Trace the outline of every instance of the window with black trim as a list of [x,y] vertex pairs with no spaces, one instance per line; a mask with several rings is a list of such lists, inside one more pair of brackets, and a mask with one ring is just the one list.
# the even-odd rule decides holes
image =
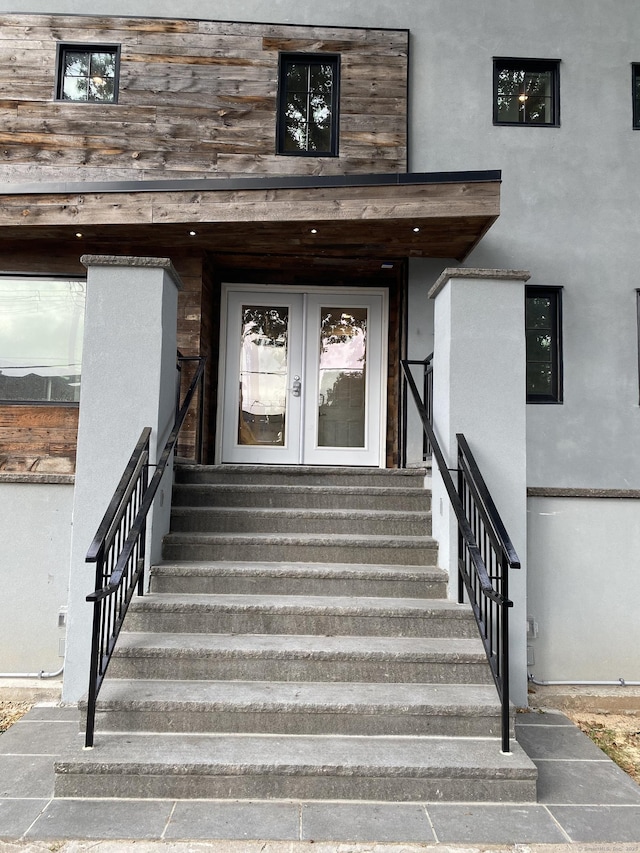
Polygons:
[[634,129],[640,129],[640,64],[632,64],[632,82],[633,112],[633,125]]
[[560,126],[559,82],[559,60],[543,60],[504,58],[495,58],[494,63],[494,124],[548,126]]
[[639,389],[640,391],[640,290],[636,290],[636,301],[637,323],[638,347],[638,369]]
[[84,279],[2,275],[0,279],[0,402],[73,403],[79,402],[86,283]]
[[81,45],[59,44],[58,55],[56,98],[63,101],[102,103],[117,103],[119,62],[119,45]]
[[327,54],[280,54],[277,135],[277,152],[281,154],[315,156],[338,156],[338,104],[340,56]]
[[545,403],[562,401],[562,392],[561,289],[552,287],[527,287],[525,293],[526,367],[526,394],[527,402],[538,402]]

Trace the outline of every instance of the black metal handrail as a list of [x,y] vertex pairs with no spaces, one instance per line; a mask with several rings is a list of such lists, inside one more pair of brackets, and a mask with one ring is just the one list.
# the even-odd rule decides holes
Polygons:
[[[203,450],[204,424],[205,411],[204,402],[204,372],[200,372],[198,406],[196,421],[195,448],[195,460],[198,465],[202,462]],[[176,417],[178,417],[181,405],[180,400],[180,395],[182,380],[182,365],[190,361],[197,365],[204,360],[199,356],[183,356],[178,350],[177,365],[176,411]]]
[[[406,403],[407,395],[407,368],[413,366],[422,366],[422,397],[429,422],[433,423],[433,353],[422,360],[410,360],[406,359],[402,362],[404,369],[402,391],[402,458],[401,463],[402,467],[406,467],[407,457],[408,410]],[[428,458],[431,454],[432,450],[427,432],[423,430],[423,446],[422,450],[423,460]]]
[[[200,387],[199,401],[202,408],[205,358],[198,358],[198,365],[182,404],[177,411],[173,427],[155,467],[155,471],[150,483],[148,477],[151,428],[144,428],[123,474],[86,556],[86,562],[96,563],[95,590],[85,599],[94,606],[85,743],[87,747],[93,746],[94,736],[96,702],[123,623],[131,600],[136,590],[140,596],[144,593],[145,546],[147,517],[196,391]],[[198,458],[202,453],[196,448]]]
[[464,435],[457,434],[458,485],[455,484],[434,430],[432,405],[421,397],[409,365],[419,363],[402,360],[401,365],[446,490],[457,520],[458,530],[458,601],[462,603],[465,589],[475,617],[501,703],[501,742],[504,753],[510,751],[509,652],[509,609],[514,605],[508,596],[508,572],[510,568],[520,568],[520,562]]

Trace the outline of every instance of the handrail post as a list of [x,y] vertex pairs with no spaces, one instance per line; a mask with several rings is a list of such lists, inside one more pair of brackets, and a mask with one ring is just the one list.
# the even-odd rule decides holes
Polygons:
[[502,752],[510,753],[510,678],[509,669],[510,665],[509,648],[509,611],[511,603],[508,598],[508,575],[509,567],[507,557],[503,554],[500,562],[501,568],[501,590],[504,601],[500,606],[502,610],[501,619],[501,660],[500,664],[502,677],[502,693],[501,698],[502,702],[501,715],[502,743]]
[[408,425],[408,408],[407,385],[406,375],[401,371],[401,423],[401,452],[400,467],[404,470],[407,466],[407,447]]
[[[93,606],[92,635],[90,658],[90,672],[87,702],[85,742],[85,748],[93,747],[94,740],[95,720],[98,674],[100,651],[101,609],[103,601],[94,601]],[[99,554],[96,564],[96,577],[95,588],[98,589],[103,584],[103,569],[104,551]]]
[[[145,515],[141,529],[139,542],[140,542],[138,555],[139,575],[137,587],[137,592],[139,596],[144,596],[144,591],[146,552],[147,519]],[[142,471],[141,494],[141,504],[144,499],[149,485],[149,466],[147,463]]]
[[198,423],[196,441],[196,462],[202,465],[203,455],[204,432],[205,418],[205,386],[204,382],[205,378],[205,370],[200,374],[198,396]]
[[[464,579],[461,567],[465,558],[464,541],[459,524],[457,530],[458,555],[457,564],[457,603],[462,605],[464,601]],[[461,501],[463,500],[464,488],[462,467],[460,464],[460,448],[458,444],[458,458],[457,462],[458,466],[457,483],[458,495]]]

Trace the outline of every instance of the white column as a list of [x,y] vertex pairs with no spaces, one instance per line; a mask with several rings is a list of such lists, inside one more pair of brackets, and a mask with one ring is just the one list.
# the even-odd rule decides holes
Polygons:
[[[173,425],[176,387],[177,301],[180,280],[169,259],[101,256],[85,256],[81,259],[88,269],[73,519],[68,615],[67,647],[62,700],[75,703],[87,692],[91,635],[92,607],[84,598],[94,589],[95,566],[85,562],[86,553],[143,428],[151,426],[151,461],[156,461],[156,445],[160,452]],[[168,530],[171,479],[169,475],[163,482],[157,496],[147,558],[158,559],[162,535]]]
[[[524,286],[530,275],[522,271],[467,269],[446,269],[428,295],[435,300],[434,323],[434,420],[436,432],[450,468],[456,468],[456,432],[465,435],[522,563],[521,570],[510,570],[509,596],[515,603],[510,615],[511,699],[517,705],[527,705],[526,652],[526,382],[524,312],[525,303]],[[452,596],[457,588],[457,526],[440,476],[434,472],[433,499],[433,517],[434,535],[439,543],[440,565],[450,572]]]

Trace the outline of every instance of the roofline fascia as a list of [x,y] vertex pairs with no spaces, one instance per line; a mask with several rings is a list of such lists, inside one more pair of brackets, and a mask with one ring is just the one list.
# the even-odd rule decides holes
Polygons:
[[303,189],[325,188],[393,186],[501,182],[501,170],[437,172],[429,173],[407,173],[325,176],[294,176],[198,179],[178,179],[89,182],[80,181],[47,183],[5,184],[0,187],[0,196],[77,194],[102,193],[201,192],[256,190]]

